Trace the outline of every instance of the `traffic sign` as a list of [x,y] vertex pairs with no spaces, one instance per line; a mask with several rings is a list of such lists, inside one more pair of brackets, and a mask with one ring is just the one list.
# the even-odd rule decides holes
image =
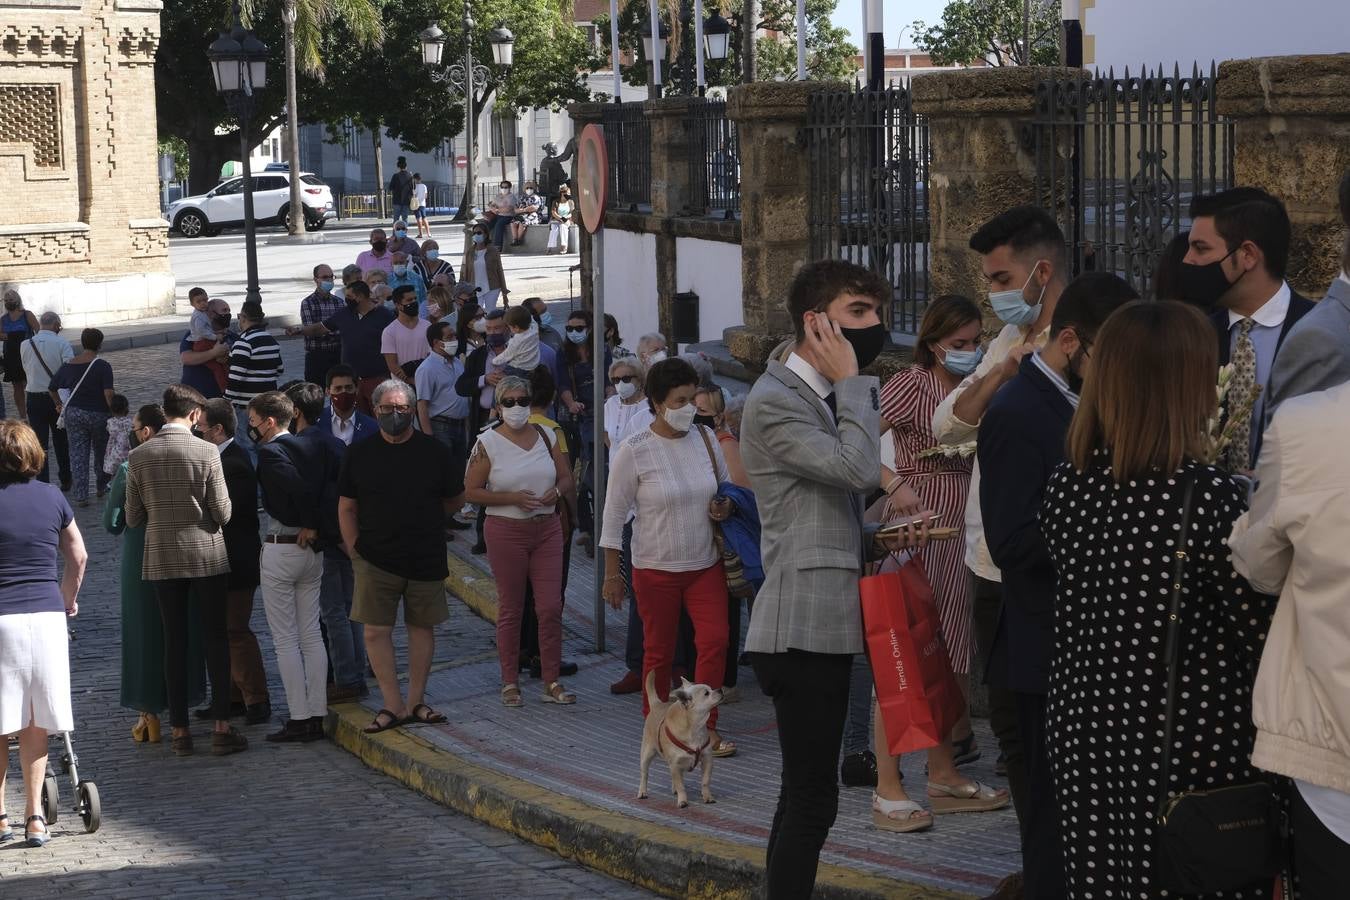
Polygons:
[[577,175],[579,194],[579,206],[583,225],[589,233],[594,234],[603,226],[608,190],[609,167],[603,131],[600,125],[592,124],[584,128],[578,141],[577,158]]
[[458,168],[463,168],[467,167],[467,155],[457,155],[455,158],[455,166]]

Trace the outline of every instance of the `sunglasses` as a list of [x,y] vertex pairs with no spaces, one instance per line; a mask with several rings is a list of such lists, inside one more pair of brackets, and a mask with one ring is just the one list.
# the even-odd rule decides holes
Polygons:
[[617,385],[621,383],[627,384],[636,380],[636,376],[630,376],[620,376],[612,377],[610,380],[612,385]]
[[502,408],[507,409],[518,407],[529,407],[529,400],[525,397],[505,397],[498,403]]
[[567,333],[583,333],[588,330],[587,326],[571,326],[569,325],[564,327]]

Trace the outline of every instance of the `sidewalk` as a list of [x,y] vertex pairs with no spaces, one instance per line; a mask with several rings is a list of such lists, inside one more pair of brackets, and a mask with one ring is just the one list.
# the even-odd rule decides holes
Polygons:
[[[779,756],[771,703],[759,692],[750,668],[740,668],[740,702],[722,708],[721,732],[740,746],[739,756],[714,763],[712,784],[716,805],[698,803],[696,774],[688,776],[693,803],[679,811],[668,791],[668,772],[659,760],[653,766],[651,799],[635,800],[641,730],[640,695],[612,697],[607,686],[622,675],[626,615],[610,613],[605,624],[606,653],[595,654],[591,565],[579,548],[574,554],[564,624],[564,658],[577,662],[581,670],[566,682],[580,697],[573,707],[547,706],[537,699],[543,686],[522,676],[526,707],[508,710],[499,703],[499,670],[495,657],[485,654],[433,673],[427,693],[450,720],[446,725],[399,729],[372,737],[360,732],[379,706],[378,697],[332,711],[334,740],[369,764],[448,806],[600,870],[675,897],[751,897],[762,877],[763,851],[778,791]],[[822,856],[817,897],[947,898],[984,896],[1020,863],[1016,821],[1011,809],[994,813],[944,816],[925,834],[892,835],[871,826],[869,790],[843,789],[837,821]],[[467,554],[467,540],[451,542],[449,591],[490,622],[496,619],[496,593],[485,559]],[[997,752],[986,721],[975,723],[983,758],[965,770],[986,783],[1003,784],[991,771]],[[924,792],[923,753],[905,758],[906,785],[917,794]]]

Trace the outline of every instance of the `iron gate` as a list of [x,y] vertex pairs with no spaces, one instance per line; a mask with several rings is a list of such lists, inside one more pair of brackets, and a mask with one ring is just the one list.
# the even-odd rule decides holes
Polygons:
[[1055,213],[1065,232],[1075,273],[1089,269],[1117,272],[1144,296],[1150,295],[1155,268],[1172,236],[1189,227],[1188,209],[1193,196],[1227,189],[1233,181],[1233,131],[1231,123],[1217,115],[1214,66],[1205,76],[1196,65],[1190,77],[1149,72],[1140,75],[1073,77],[1044,80],[1037,85],[1034,119],[1024,141],[1036,160],[1036,195],[1043,206]]
[[876,92],[859,86],[824,89],[811,95],[805,140],[810,172],[808,222],[811,259],[845,259],[867,267],[888,281],[893,291],[888,323],[893,333],[915,335],[929,294],[929,220],[927,202],[927,181],[930,153],[927,122],[913,113],[908,90],[896,85]]

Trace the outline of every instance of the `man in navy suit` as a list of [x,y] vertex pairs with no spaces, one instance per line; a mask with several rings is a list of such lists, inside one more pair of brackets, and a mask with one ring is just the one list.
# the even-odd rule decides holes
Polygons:
[[326,387],[328,403],[313,423],[326,433],[331,434],[343,444],[344,448],[356,441],[362,440],[378,433],[378,425],[373,417],[361,412],[356,408],[358,392],[357,380],[354,370],[346,364],[339,364],[329,369],[326,375]]
[[1312,302],[1293,291],[1285,280],[1291,233],[1289,217],[1281,201],[1258,188],[1238,187],[1212,195],[1195,197],[1191,205],[1190,247],[1181,266],[1181,288],[1185,300],[1214,306],[1211,317],[1217,333],[1220,366],[1233,362],[1235,380],[1243,366],[1253,366],[1249,376],[1263,388],[1251,417],[1245,447],[1235,442],[1227,462],[1237,470],[1252,470],[1259,453],[1272,372],[1287,334],[1300,319],[1314,308]]
[[[342,548],[337,519],[337,478],[347,446],[330,428],[322,425],[323,417],[333,415],[324,406],[324,391],[314,384],[302,383],[290,386],[286,393],[296,409],[293,426],[297,441],[309,444],[308,453],[313,460],[327,460],[320,490],[320,533],[323,551],[323,571],[320,594],[320,614],[325,631],[334,684],[328,691],[328,702],[346,702],[369,694],[364,678],[366,663],[363,626],[349,618],[355,590],[351,561]],[[355,379],[334,369],[328,376],[330,400],[335,394],[332,386],[338,385],[337,395],[342,396],[343,380],[353,388],[346,396],[355,397]],[[358,420],[353,428],[354,440],[363,440],[373,431],[362,428]],[[352,410],[353,416],[370,418]]]
[[1039,516],[1044,489],[1054,469],[1064,460],[1066,438],[1098,329],[1112,312],[1138,295],[1115,274],[1089,273],[1068,284],[1052,317],[1049,340],[1042,350],[1024,357],[1016,374],[995,395],[981,421],[976,452],[982,472],[979,497],[989,553],[1002,574],[1003,605],[986,672],[988,683],[1011,690],[1017,699],[1018,730],[1027,777],[1027,808],[1021,812],[1024,891],[1027,897],[1049,900],[1065,896],[1058,818],[1046,744],[1045,707],[1053,645],[1053,603],[1057,578],[1040,529]]

